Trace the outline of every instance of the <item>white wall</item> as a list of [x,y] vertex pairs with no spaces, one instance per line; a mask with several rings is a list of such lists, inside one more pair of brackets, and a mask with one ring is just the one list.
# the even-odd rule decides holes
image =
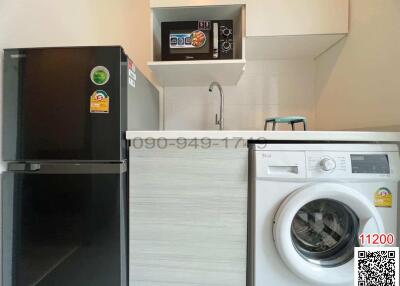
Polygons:
[[327,130],[356,129],[381,130],[400,130],[400,0],[351,0],[350,35],[339,44],[317,58],[316,88],[317,102],[317,112],[316,116],[318,129]]
[[[225,95],[225,129],[232,130],[238,129],[247,130],[263,130],[265,117],[296,115],[306,116],[310,123],[310,128],[314,127],[315,104],[314,91],[315,69],[315,62],[311,59],[308,60],[299,60],[251,61],[246,64],[246,71],[237,86],[223,86]],[[165,129],[218,129],[215,125],[215,113],[219,112],[220,97],[216,88],[212,95],[208,91],[208,86],[201,87],[168,87],[164,89],[165,105]],[[286,125],[282,128],[287,129]]]
[[150,58],[150,13],[148,0],[116,0],[111,2],[106,0],[74,0],[62,1],[40,0],[33,1],[11,0],[1,0],[0,5],[0,48],[21,47],[92,45],[122,45],[143,72],[150,74],[146,63]]

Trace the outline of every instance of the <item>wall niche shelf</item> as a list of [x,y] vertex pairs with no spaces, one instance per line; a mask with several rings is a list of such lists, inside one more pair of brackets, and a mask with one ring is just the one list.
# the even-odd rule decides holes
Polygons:
[[[239,80],[245,68],[245,33],[244,28],[245,24],[245,6],[242,0],[204,1],[167,1],[153,1],[150,2],[151,12],[151,26],[153,36],[151,46],[153,52],[151,60],[148,65],[162,86],[198,86],[207,85],[212,81],[217,81],[223,85],[235,85]],[[226,60],[206,60],[184,61],[161,61],[161,23],[175,21],[195,21],[197,20],[233,20],[234,24],[234,58]]]

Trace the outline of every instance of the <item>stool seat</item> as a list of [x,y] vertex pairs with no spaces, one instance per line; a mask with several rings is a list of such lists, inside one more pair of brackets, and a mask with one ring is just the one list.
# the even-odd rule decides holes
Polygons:
[[272,130],[276,130],[276,124],[279,123],[283,123],[290,124],[292,127],[293,132],[295,129],[295,124],[299,123],[303,123],[303,127],[305,132],[307,128],[307,121],[306,117],[300,116],[287,116],[285,117],[275,117],[267,118],[265,119],[265,123],[264,130],[267,130],[268,126],[268,123],[272,123]]

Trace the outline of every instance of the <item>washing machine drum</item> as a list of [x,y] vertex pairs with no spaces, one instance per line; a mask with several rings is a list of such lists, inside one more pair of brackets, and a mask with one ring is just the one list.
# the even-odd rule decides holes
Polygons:
[[353,261],[354,247],[358,246],[358,237],[360,233],[384,233],[382,220],[372,203],[356,190],[340,184],[322,183],[305,187],[294,192],[283,202],[276,215],[274,226],[274,238],[277,249],[285,264],[296,274],[305,280],[318,285],[339,285],[353,282]]

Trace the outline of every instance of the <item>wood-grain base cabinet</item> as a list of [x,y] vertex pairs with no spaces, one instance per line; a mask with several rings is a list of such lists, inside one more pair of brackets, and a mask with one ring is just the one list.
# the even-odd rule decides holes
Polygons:
[[142,147],[130,147],[129,242],[130,286],[197,286],[201,285],[246,286],[247,209],[248,152],[246,146],[226,146],[226,140],[213,140],[210,148],[195,147],[176,147],[183,141],[167,140],[167,146],[148,146],[143,142]]

